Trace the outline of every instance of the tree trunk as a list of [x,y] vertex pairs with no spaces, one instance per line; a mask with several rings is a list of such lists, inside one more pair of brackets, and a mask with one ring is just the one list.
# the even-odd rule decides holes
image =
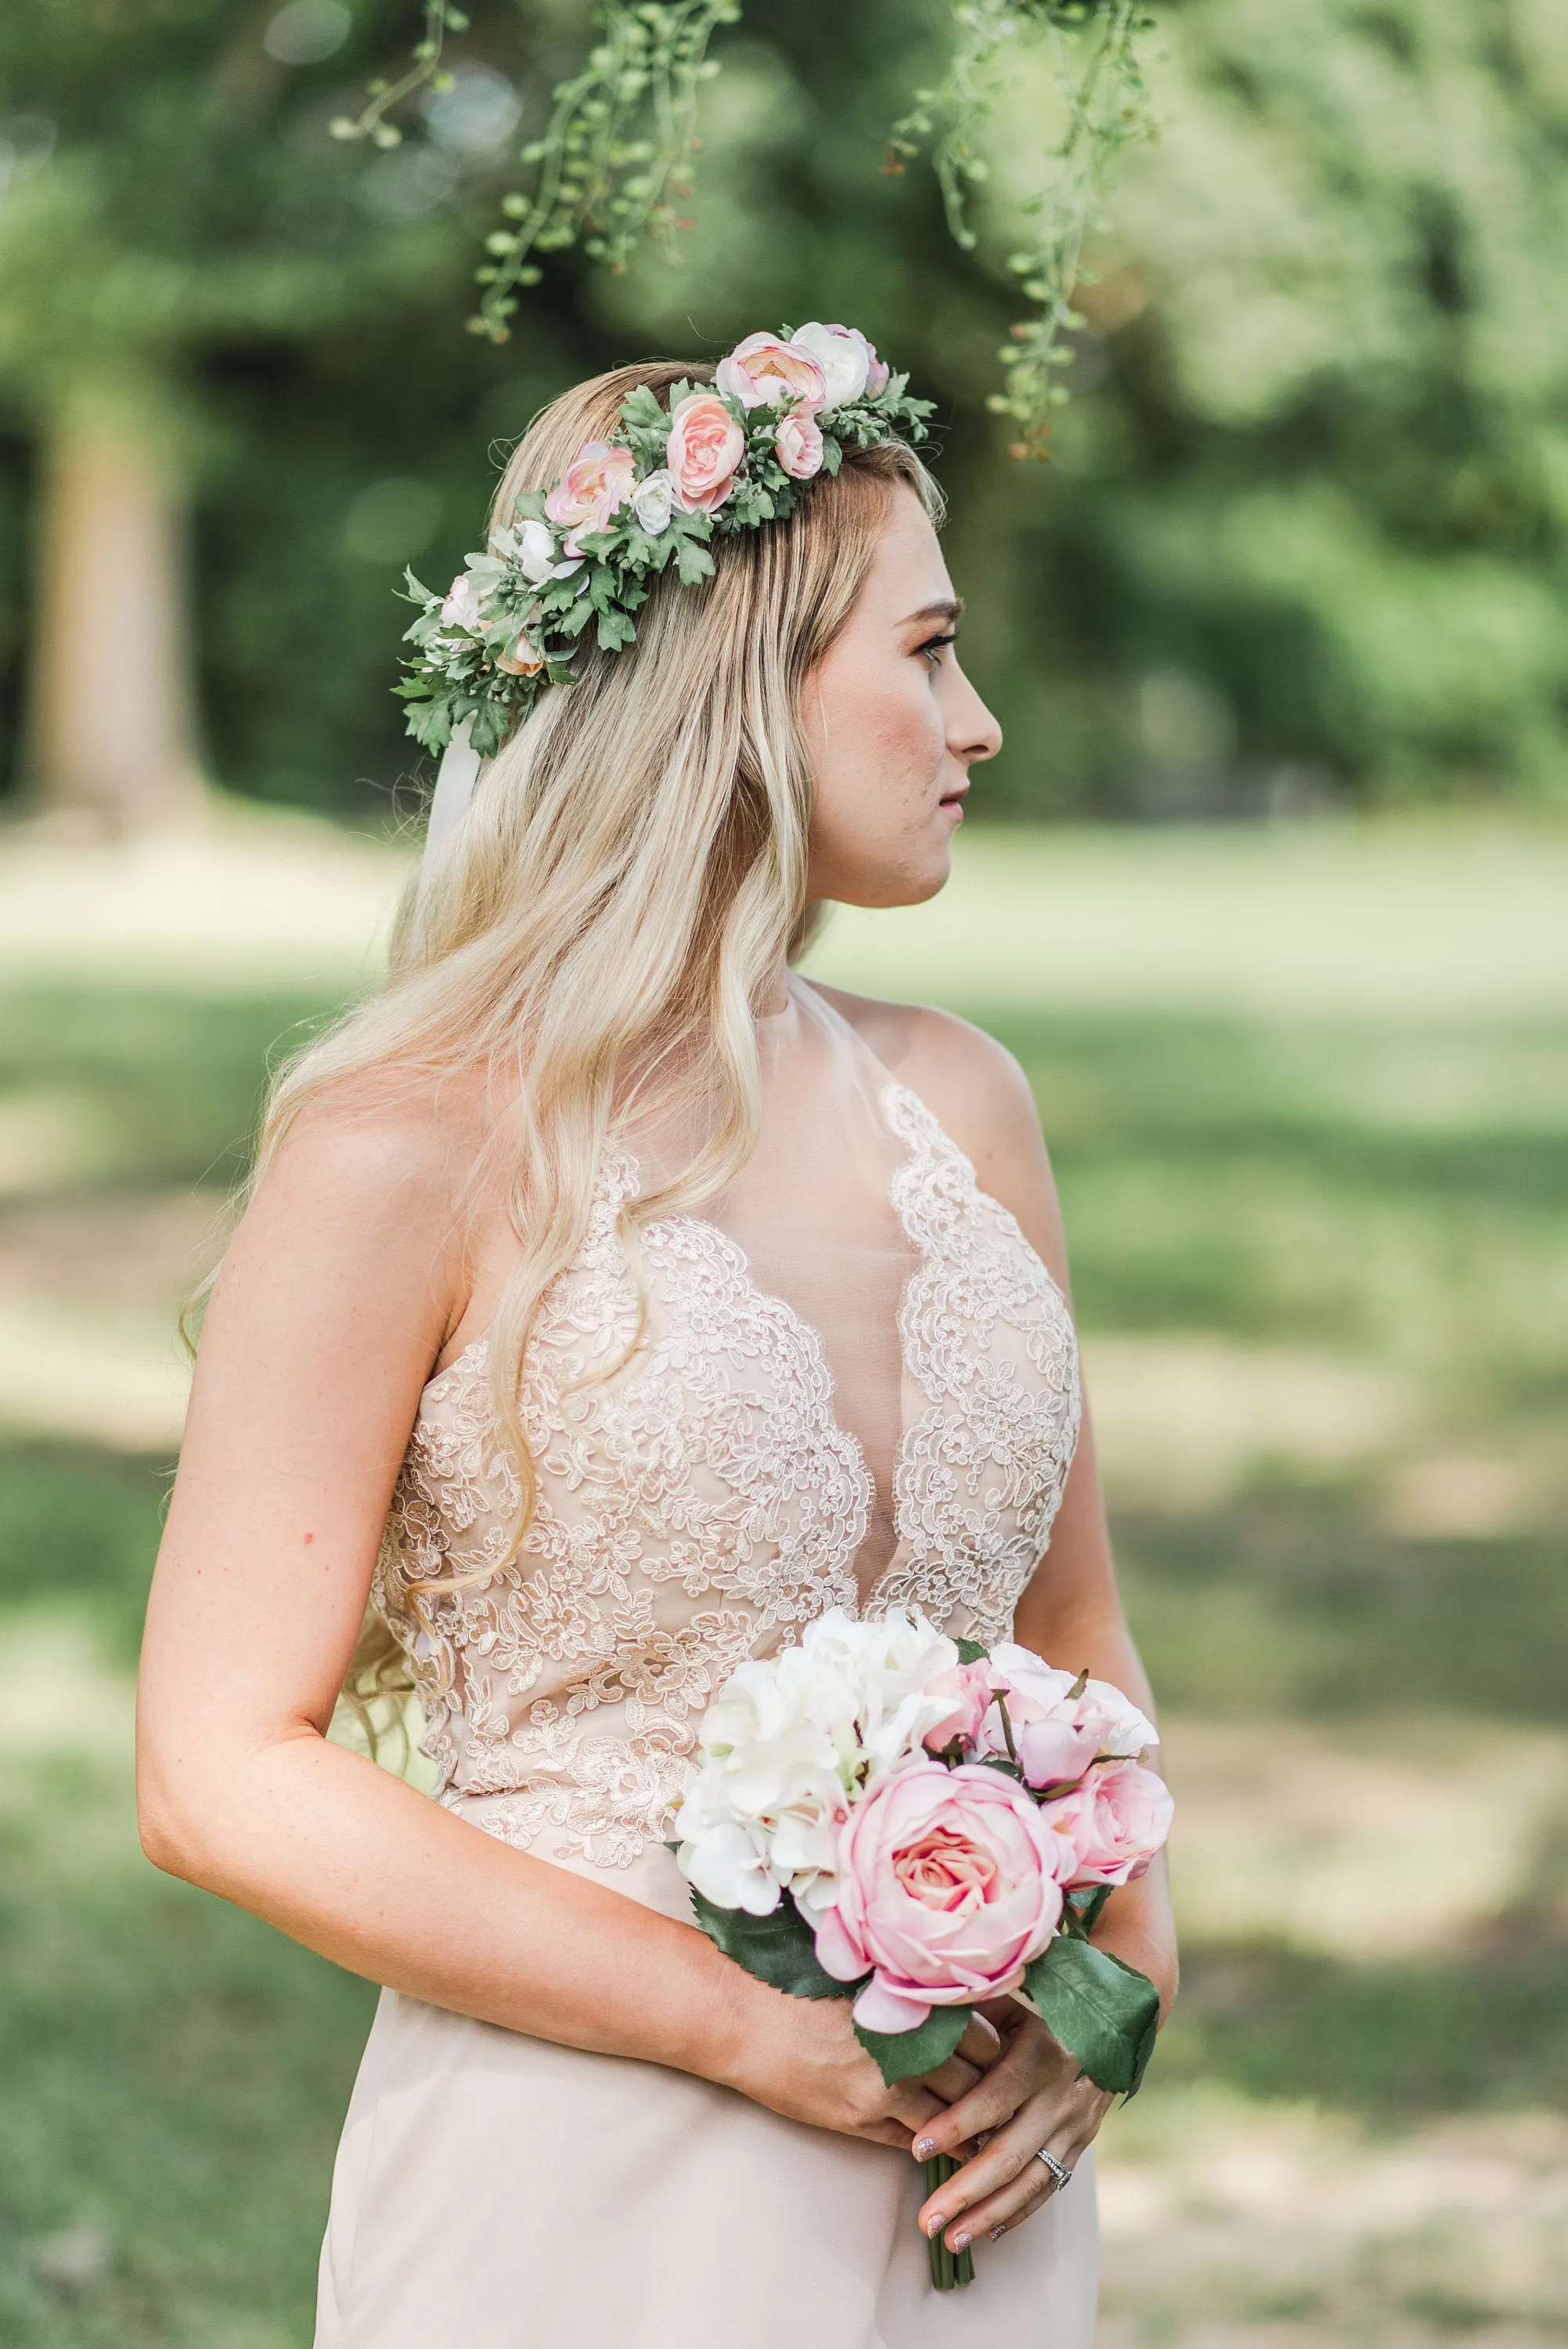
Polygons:
[[33,800],[45,811],[73,812],[104,833],[117,835],[194,819],[203,805],[203,785],[194,746],[193,701],[180,519],[167,474],[149,437],[133,424],[99,414],[58,427],[46,452],[41,517],[39,580],[30,684],[28,768]]

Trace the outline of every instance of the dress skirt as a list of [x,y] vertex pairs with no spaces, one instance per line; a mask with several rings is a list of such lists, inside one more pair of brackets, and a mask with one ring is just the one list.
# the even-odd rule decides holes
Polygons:
[[[729,2090],[656,2064],[561,2047],[384,1992],[356,2083],[335,2169],[331,2213],[322,2255],[315,2349],[1092,2349],[1099,2270],[1092,2158],[1087,2156],[1072,2186],[996,2244],[978,2244],[973,2286],[935,2293],[914,2217],[923,2198],[923,2168],[908,2156],[781,2118]],[[685,1889],[666,1852],[653,1850],[615,1887],[674,1914],[685,1912]]]

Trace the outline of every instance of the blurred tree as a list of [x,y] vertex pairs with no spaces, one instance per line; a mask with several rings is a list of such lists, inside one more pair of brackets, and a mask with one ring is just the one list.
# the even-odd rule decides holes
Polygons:
[[0,78],[20,104],[0,121],[0,386],[39,450],[36,578],[23,781],[36,797],[119,830],[189,812],[201,790],[185,596],[185,502],[192,488],[210,487],[216,451],[207,378],[228,358],[358,329],[390,310],[413,326],[432,278],[461,267],[459,231],[353,206],[337,162],[290,135],[295,80],[345,47],[354,21],[343,0],[298,0],[261,11],[214,1],[15,0],[0,21]]
[[[1025,525],[1023,558],[1052,616],[1053,658],[1035,689],[1034,737],[1047,745],[1065,673],[1081,724],[1057,767],[1060,797],[1161,810],[1224,802],[1224,770],[1289,801],[1320,775],[1382,799],[1513,788],[1562,804],[1568,788],[1568,8],[1545,0],[1187,0],[1169,11],[1161,141],[1127,167],[1099,285],[1084,290],[1083,370],[1107,379],[1064,420],[1053,491]],[[1021,140],[1029,93],[1016,89],[1013,137]],[[1028,657],[1016,628],[1011,664]]]

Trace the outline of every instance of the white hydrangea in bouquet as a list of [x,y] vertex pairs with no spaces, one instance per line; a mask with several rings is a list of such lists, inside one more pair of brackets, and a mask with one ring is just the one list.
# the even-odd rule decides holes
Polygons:
[[1140,1758],[1157,1741],[1153,1724],[1112,1685],[1053,1667],[1023,1647],[950,1640],[916,1612],[861,1622],[835,1609],[808,1628],[799,1645],[740,1666],[710,1705],[675,1826],[676,1860],[691,1885],[696,1920],[725,1952],[772,1987],[800,1997],[851,1997],[854,2030],[890,2083],[933,2070],[954,2051],[976,2003],[1008,1993],[1034,2010],[1100,2088],[1130,2095],[1140,2085],[1153,2045],[1160,2003],[1154,1984],[1088,1938],[1109,1890],[1141,1875],[1168,1837],[1173,1806],[1166,1786]]

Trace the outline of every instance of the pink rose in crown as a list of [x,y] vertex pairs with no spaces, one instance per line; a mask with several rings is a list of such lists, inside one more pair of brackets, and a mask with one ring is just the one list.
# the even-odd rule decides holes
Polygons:
[[824,405],[827,390],[823,369],[812,353],[797,342],[787,342],[763,332],[748,336],[719,362],[716,374],[716,389],[748,410],[760,406],[799,406],[814,415]]
[[568,533],[563,542],[563,552],[573,559],[583,554],[578,539],[607,528],[614,514],[631,496],[635,482],[635,462],[631,451],[602,441],[587,442],[545,500],[545,514]]
[[951,1708],[927,1731],[923,1742],[928,1752],[939,1754],[956,1740],[963,1745],[974,1745],[994,1698],[991,1673],[985,1662],[953,1669],[930,1682],[925,1693],[932,1698],[951,1699]]
[[838,1845],[838,1899],[816,1928],[816,1957],[828,1973],[845,1982],[872,1973],[854,2002],[854,2019],[867,2030],[895,2034],[922,2023],[933,2006],[964,2003],[1000,1994],[1016,1985],[1025,1965],[1046,1947],[1060,1920],[1064,1895],[1056,1869],[1072,1851],[1065,1838],[1049,1831],[1029,1794],[1003,1775],[985,1767],[915,1762],[882,1777],[851,1813]]
[[545,667],[544,656],[525,632],[521,632],[506,652],[496,656],[496,666],[509,674],[519,676],[535,676]]
[[868,373],[866,388],[867,397],[877,398],[886,388],[890,378],[890,370],[886,363],[881,360],[874,347],[868,343]]
[[1168,1838],[1173,1813],[1173,1801],[1162,1779],[1134,1761],[1103,1764],[1091,1771],[1080,1788],[1042,1807],[1041,1817],[1053,1833],[1064,1838],[1074,1853],[1068,1888],[1122,1885],[1141,1876]]
[[745,452],[745,435],[723,399],[709,391],[689,395],[673,410],[666,449],[666,462],[677,502],[686,512],[715,512],[728,497]]
[[821,467],[823,453],[822,436],[816,423],[806,414],[797,411],[786,415],[780,421],[775,441],[776,455],[784,471],[795,479],[808,480],[815,476]]

